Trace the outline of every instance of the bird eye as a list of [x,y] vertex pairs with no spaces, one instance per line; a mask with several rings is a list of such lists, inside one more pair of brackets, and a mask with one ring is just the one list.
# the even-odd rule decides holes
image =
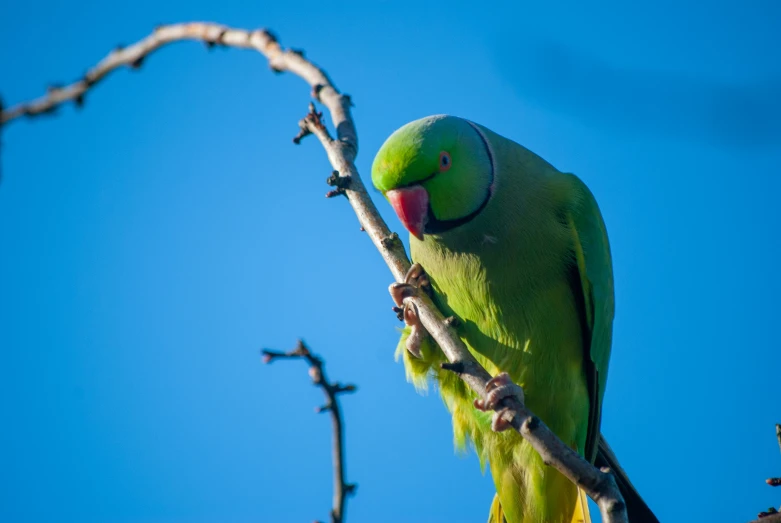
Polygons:
[[449,152],[443,151],[440,154],[440,172],[444,172],[450,169],[452,162]]

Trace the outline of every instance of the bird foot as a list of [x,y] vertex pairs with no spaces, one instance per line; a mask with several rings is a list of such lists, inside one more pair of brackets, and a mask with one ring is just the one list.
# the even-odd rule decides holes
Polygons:
[[405,276],[405,283],[412,285],[427,293],[431,297],[432,290],[431,289],[431,284],[428,276],[425,272],[422,266],[418,263],[414,263],[407,272]]
[[503,417],[506,409],[502,408],[497,410],[503,400],[509,397],[516,397],[522,404],[524,401],[524,393],[522,388],[518,385],[514,383],[506,372],[502,372],[490,380],[486,384],[486,399],[477,399],[473,402],[476,409],[483,411],[487,411],[491,410],[495,411],[492,421],[492,429],[496,432],[501,432],[511,427],[511,423]]
[[420,347],[428,334],[419,319],[416,305],[410,302],[405,302],[406,298],[417,296],[419,291],[422,290],[430,295],[431,291],[430,282],[421,265],[414,263],[406,273],[404,283],[394,283],[390,285],[389,291],[395,304],[393,308],[399,320],[403,320],[412,330],[406,341],[406,348],[414,357],[421,358]]
[[394,283],[390,285],[389,291],[396,306],[394,310],[397,314],[400,320],[404,318],[399,314],[405,298],[417,295],[418,291],[422,290],[431,296],[431,285],[428,277],[420,264],[416,263],[410,267],[405,276],[403,283]]

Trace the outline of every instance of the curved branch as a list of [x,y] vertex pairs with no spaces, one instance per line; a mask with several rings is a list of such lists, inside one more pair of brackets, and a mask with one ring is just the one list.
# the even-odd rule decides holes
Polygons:
[[[0,124],[4,124],[23,116],[34,116],[50,113],[60,105],[69,102],[81,105],[87,92],[113,71],[124,66],[136,69],[140,68],[146,58],[159,48],[172,42],[190,40],[204,42],[207,47],[222,46],[256,50],[268,59],[270,67],[277,72],[288,70],[302,77],[314,88],[319,85],[331,87],[320,93],[321,97],[329,98],[334,96],[333,87],[325,72],[305,60],[301,51],[283,50],[272,33],[264,29],[252,31],[227,27],[219,24],[202,22],[186,23],[158,26],[152,34],[127,47],[117,47],[86,73],[83,78],[67,86],[53,86],[49,88],[47,94],[37,99],[10,107],[0,112]],[[354,130],[343,129],[343,134],[350,135],[353,143],[358,145]],[[335,118],[344,119],[335,103]]]
[[333,431],[334,500],[331,515],[331,523],[340,523],[344,522],[345,505],[347,496],[354,493],[358,485],[347,483],[345,479],[343,423],[340,407],[337,397],[340,394],[353,392],[357,389],[355,385],[342,385],[337,382],[330,382],[325,373],[323,359],[311,353],[302,340],[299,340],[295,349],[285,353],[266,349],[262,351],[264,363],[268,364],[278,359],[305,359],[310,366],[309,373],[313,383],[322,389],[326,398],[326,404],[316,409],[317,413],[326,412],[331,412]]
[[[147,56],[166,43],[182,40],[200,40],[209,45],[220,45],[257,50],[267,58],[272,69],[277,72],[289,71],[304,79],[312,89],[312,97],[324,104],[329,111],[336,133],[336,139],[330,136],[320,116],[311,105],[309,113],[299,124],[302,131],[296,138],[296,143],[307,134],[314,134],[325,148],[329,161],[336,171],[332,180],[339,190],[331,192],[346,195],[361,224],[382,256],[397,282],[403,282],[411,263],[397,234],[390,231],[368,194],[354,163],[358,148],[357,134],[350,110],[352,104],[349,96],[339,92],[324,71],[305,58],[302,52],[282,49],[274,36],[266,30],[249,31],[229,28],[216,24],[195,22],[158,27],[151,35],[131,46],[113,51],[77,82],[66,87],[52,89],[42,98],[15,106],[0,114],[0,125],[24,115],[31,116],[49,112],[66,101],[82,104],[87,91],[112,71],[122,66],[139,67]],[[503,418],[531,444],[544,460],[582,488],[599,505],[604,523],[623,523],[627,521],[625,505],[612,474],[597,469],[562,442],[515,397],[508,397],[498,406]],[[450,362],[449,369],[457,371],[463,381],[480,397],[486,399],[486,384],[492,377],[475,359],[444,317],[425,293],[416,293],[404,299],[415,305],[422,324],[439,345]]]

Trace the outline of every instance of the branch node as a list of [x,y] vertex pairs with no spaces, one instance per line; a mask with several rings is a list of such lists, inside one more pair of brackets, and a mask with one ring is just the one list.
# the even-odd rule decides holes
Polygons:
[[316,110],[314,103],[310,102],[308,107],[309,111],[304,120],[307,124],[319,129],[325,129],[325,126],[322,120],[323,113]]
[[353,384],[342,385],[336,382],[333,387],[333,394],[347,393],[351,393],[357,391],[357,387]]
[[326,199],[327,198],[331,198],[342,195],[346,197],[346,191],[342,188],[337,188],[337,189],[329,191],[325,194]]
[[308,109],[310,110],[305,117],[299,121],[299,132],[293,139],[294,144],[300,144],[301,140],[315,131],[325,131],[325,126],[322,121],[323,112],[317,112],[314,104],[310,102]]
[[395,232],[391,232],[391,234],[381,239],[381,244],[387,249],[391,249],[395,247],[400,241],[398,234]]
[[349,188],[351,181],[352,181],[350,175],[340,176],[338,171],[334,170],[330,176],[326,179],[326,183],[330,186],[336,187],[341,189],[345,189]]
[[345,484],[344,489],[345,494],[348,495],[354,495],[356,490],[357,490],[357,484],[352,483],[350,484]]
[[[309,350],[303,341],[303,340],[298,339],[296,347],[292,352],[293,355],[304,357],[310,356],[311,354]],[[314,357],[312,358],[319,362],[320,360]]]
[[332,409],[331,405],[327,404],[315,408],[315,412],[318,413],[322,413],[330,411]]
[[312,86],[311,97],[317,100],[317,101],[321,101],[320,98],[320,93],[324,87],[324,85],[319,83]]
[[96,82],[94,74],[90,71],[88,71],[84,76],[82,80],[87,88],[90,88]]
[[608,503],[607,513],[615,515],[626,511],[626,506],[625,502],[619,499],[611,499]]
[[299,145],[302,139],[307,136],[313,133],[305,126],[300,124],[300,129],[298,133],[293,139],[293,143],[297,145]]
[[322,377],[322,372],[320,368],[316,365],[310,367],[309,371],[309,375],[312,380],[313,384],[318,385],[323,382]]
[[354,107],[355,105],[352,100],[351,96],[347,94],[342,94],[342,99],[344,99],[349,107]]
[[459,375],[463,373],[465,369],[464,363],[460,361],[449,363],[451,362],[444,362],[440,364],[440,368],[444,370],[453,372]]
[[534,431],[536,429],[540,426],[540,419],[536,416],[533,415],[526,418],[523,423],[523,430],[530,432]]
[[444,319],[445,326],[446,325],[453,328],[458,328],[462,323],[460,319],[458,317],[454,316],[450,316]]
[[140,69],[140,68],[143,64],[146,55],[142,55],[137,58],[137,59],[133,61],[129,64],[130,68],[135,70]]
[[266,29],[259,29],[258,31],[265,34],[271,43],[278,44],[279,40],[275,33],[270,30]]

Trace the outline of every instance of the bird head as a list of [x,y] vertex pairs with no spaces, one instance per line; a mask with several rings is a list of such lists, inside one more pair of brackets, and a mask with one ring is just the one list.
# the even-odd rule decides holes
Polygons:
[[446,232],[466,223],[479,214],[490,199],[494,174],[493,158],[486,137],[478,126],[469,121],[453,116],[437,115],[410,122],[397,130],[386,140],[375,157],[372,168],[372,180],[374,185],[388,200],[406,229],[419,240],[423,240],[425,234],[438,234]]

